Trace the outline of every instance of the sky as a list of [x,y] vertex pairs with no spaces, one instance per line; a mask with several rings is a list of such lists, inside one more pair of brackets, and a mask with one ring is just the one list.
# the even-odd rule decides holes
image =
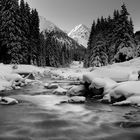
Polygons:
[[71,30],[76,26],[80,24],[83,24],[90,28],[94,19],[95,21],[97,18],[102,16],[107,17],[108,15],[112,15],[114,9],[120,9],[123,2],[126,4],[128,11],[133,20],[134,25],[134,29],[135,31],[140,30],[140,0],[24,0],[28,2],[31,8],[35,8],[38,10],[39,14],[39,15],[44,17],[48,20],[52,22],[60,28],[66,31],[70,31]]

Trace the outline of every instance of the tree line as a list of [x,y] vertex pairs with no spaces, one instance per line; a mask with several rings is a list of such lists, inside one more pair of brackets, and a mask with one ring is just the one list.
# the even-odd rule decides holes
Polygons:
[[26,3],[22,0],[20,1],[20,5],[18,0],[1,0],[0,3],[0,62],[6,63],[7,64],[12,63],[29,64],[38,62],[37,57],[37,51],[39,44],[39,20],[38,13],[36,9],[31,9],[28,3],[26,1]]
[[94,20],[92,25],[86,53],[86,56],[84,62],[84,66],[87,67],[94,66],[98,66],[96,67],[102,66],[116,62],[121,62],[132,59],[133,58],[138,56],[138,52],[137,43],[135,39],[133,24],[133,22],[131,18],[129,18],[129,14],[125,4],[123,4],[120,11],[118,10],[114,10],[113,17],[109,16],[106,18],[102,17],[97,19],[97,21]]
[[[83,47],[79,45],[62,32],[50,32],[40,33],[39,26],[39,15],[37,10],[35,9],[31,9],[28,3],[23,0],[10,0],[0,0],[0,62],[3,63],[8,64],[12,63],[21,64],[32,64],[40,66],[57,66],[65,65],[69,64],[72,60],[79,60],[83,59],[84,51],[85,51]],[[63,42],[59,42],[59,38],[63,38],[64,40]],[[69,42],[67,41],[70,40]]]

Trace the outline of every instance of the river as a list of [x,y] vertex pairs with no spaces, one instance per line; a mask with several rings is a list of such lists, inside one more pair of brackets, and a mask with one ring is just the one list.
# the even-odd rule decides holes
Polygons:
[[[52,90],[48,90],[39,84],[35,84],[33,85],[29,85],[19,90],[7,91],[3,93],[0,93],[2,95],[13,97],[19,100],[19,104],[10,106],[11,105],[0,105],[0,140],[140,140],[140,112],[139,108],[133,107],[116,107],[111,105],[99,103],[99,102],[90,99],[89,98],[85,104],[60,104],[58,102],[68,97],[63,96],[59,96],[51,95]],[[61,86],[68,86],[64,82]]]

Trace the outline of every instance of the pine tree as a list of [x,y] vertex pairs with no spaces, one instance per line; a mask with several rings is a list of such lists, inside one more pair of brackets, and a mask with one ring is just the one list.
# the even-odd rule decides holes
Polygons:
[[31,16],[30,20],[31,19],[30,23],[30,27],[31,41],[31,49],[32,57],[31,60],[32,58],[34,65],[35,63],[38,64],[39,62],[39,48],[40,50],[39,45],[39,31],[40,33],[39,28],[39,18],[38,13],[36,9],[32,9],[31,11],[31,15],[30,18]]
[[1,15],[2,13],[1,20],[1,26],[0,30],[1,34],[1,50],[2,54],[1,58],[4,63],[19,63],[23,62],[23,58],[21,50],[21,42],[22,38],[21,33],[21,23],[19,15],[19,9],[18,0],[1,0],[2,9],[1,10]]
[[92,50],[92,55],[90,61],[90,66],[94,66],[99,67],[105,65],[109,64],[108,63],[108,57],[106,53],[106,45],[105,41],[102,36],[102,34],[98,34],[98,36],[96,38],[96,42],[93,49]]
[[32,32],[31,17],[31,9],[28,3],[26,1],[25,6],[25,11],[24,15],[26,27],[25,25],[26,29],[25,27],[25,36],[27,40],[26,44],[27,48],[27,58],[26,56],[27,60],[28,65],[29,64],[33,64],[32,55],[32,48],[31,50],[32,43],[31,32]]
[[39,59],[38,65],[41,66],[46,66],[46,54],[47,56],[46,51],[46,42],[43,34],[41,31],[40,35],[40,39],[39,42],[40,40],[39,46],[39,51],[38,49],[39,53],[38,59]]
[[[2,35],[0,31],[0,62],[2,62],[2,58],[3,60],[2,56],[4,52],[2,52]],[[3,14],[2,10],[3,6],[2,8],[2,1],[0,1],[0,30],[1,32],[2,24],[2,12]]]
[[114,10],[113,17],[114,20],[118,20],[118,19],[120,15],[119,10]]
[[20,3],[20,11],[21,25],[22,39],[21,46],[22,44],[22,53],[24,58],[25,58],[23,62],[24,64],[28,64],[28,58],[27,60],[28,56],[28,52],[29,42],[27,34],[29,31],[28,32],[29,28],[29,23],[28,25],[29,21],[26,20],[28,20],[27,17],[28,16],[26,12],[25,4],[24,0],[21,0]]
[[115,40],[114,41],[116,50],[115,61],[120,62],[132,59],[133,58],[136,56],[136,46],[133,32],[133,28],[131,24],[128,19],[129,14],[126,8],[125,4],[124,4],[120,7],[122,7],[119,18],[118,19],[116,22],[116,25],[114,37]]
[[93,41],[96,29],[96,25],[95,20],[94,20],[92,25],[90,34],[87,46],[89,46],[87,48],[86,55],[84,61],[84,65],[85,67],[89,67],[91,65],[89,63],[91,55],[92,55],[91,52],[91,51],[93,47]]

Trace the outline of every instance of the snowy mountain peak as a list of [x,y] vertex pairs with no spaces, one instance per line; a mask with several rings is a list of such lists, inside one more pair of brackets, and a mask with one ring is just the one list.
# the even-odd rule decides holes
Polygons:
[[71,36],[78,33],[85,32],[90,32],[90,29],[86,26],[82,24],[79,25],[75,27],[75,28],[70,31],[68,35]]
[[77,26],[68,33],[68,37],[69,36],[75,40],[80,44],[86,47],[87,47],[87,43],[89,38],[90,30],[88,27],[82,24],[81,24]]

